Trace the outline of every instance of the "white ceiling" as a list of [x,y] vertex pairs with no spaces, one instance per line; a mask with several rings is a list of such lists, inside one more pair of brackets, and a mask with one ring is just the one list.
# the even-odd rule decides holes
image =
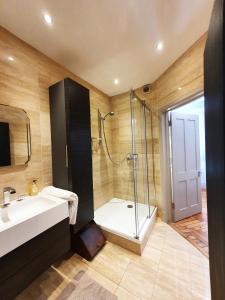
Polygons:
[[[31,45],[66,67],[74,73],[109,95],[114,95],[143,85],[152,82],[205,32],[207,31],[213,0],[44,0],[0,0],[0,24]],[[49,26],[44,23],[42,14],[48,12],[53,18],[53,25]],[[159,40],[164,42],[164,49],[160,53],[156,49],[156,45]],[[119,86],[113,83],[114,77],[120,80]]]

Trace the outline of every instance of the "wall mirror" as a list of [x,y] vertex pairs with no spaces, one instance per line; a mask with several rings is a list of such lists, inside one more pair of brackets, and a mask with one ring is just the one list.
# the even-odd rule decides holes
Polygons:
[[29,161],[31,157],[31,144],[30,121],[26,112],[22,109],[2,104],[0,104],[0,167],[13,166],[17,166],[26,165]]

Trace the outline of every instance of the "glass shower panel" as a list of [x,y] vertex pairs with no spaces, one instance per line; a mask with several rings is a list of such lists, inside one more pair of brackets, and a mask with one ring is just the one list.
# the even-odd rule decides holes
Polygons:
[[147,162],[148,158],[147,153],[147,148],[146,133],[147,135],[146,126],[146,121],[145,108],[142,102],[138,100],[134,94],[131,94],[131,115],[132,137],[132,150],[133,166],[134,188],[135,211],[136,231],[136,237],[138,237],[141,230],[145,222],[149,216],[149,199],[148,170],[148,166]]

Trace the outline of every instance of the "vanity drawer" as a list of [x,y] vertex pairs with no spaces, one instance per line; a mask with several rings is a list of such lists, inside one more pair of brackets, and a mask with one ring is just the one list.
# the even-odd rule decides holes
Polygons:
[[[69,219],[67,218],[60,222],[24,244],[2,257],[0,259],[0,284],[8,278],[14,274],[20,271],[24,266],[28,264],[37,257],[45,254],[52,246],[57,247],[59,240],[65,237],[70,237],[69,223]],[[69,250],[70,246],[65,245],[65,251]]]
[[36,257],[27,264],[22,267],[17,273],[15,273],[10,277],[4,281],[0,283],[0,299],[9,300],[13,300],[21,292],[37,277],[47,269],[55,262],[64,254],[66,249],[70,248],[70,237],[67,235],[55,241],[56,242],[54,245],[50,245],[47,251]]

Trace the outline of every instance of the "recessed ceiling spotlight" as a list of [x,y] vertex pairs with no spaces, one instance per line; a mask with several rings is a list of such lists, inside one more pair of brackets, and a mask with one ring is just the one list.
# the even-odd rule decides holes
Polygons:
[[178,87],[178,90],[182,90],[182,87]]
[[43,15],[45,23],[49,25],[52,25],[53,23],[52,17],[48,14],[44,13],[46,14]]
[[119,84],[119,79],[115,78],[117,79],[114,79],[114,84],[117,85]]
[[164,47],[163,42],[161,42],[161,41],[157,43],[156,48],[158,51],[161,51],[163,48]]
[[7,57],[9,61],[14,61],[15,59],[11,56],[9,56]]

